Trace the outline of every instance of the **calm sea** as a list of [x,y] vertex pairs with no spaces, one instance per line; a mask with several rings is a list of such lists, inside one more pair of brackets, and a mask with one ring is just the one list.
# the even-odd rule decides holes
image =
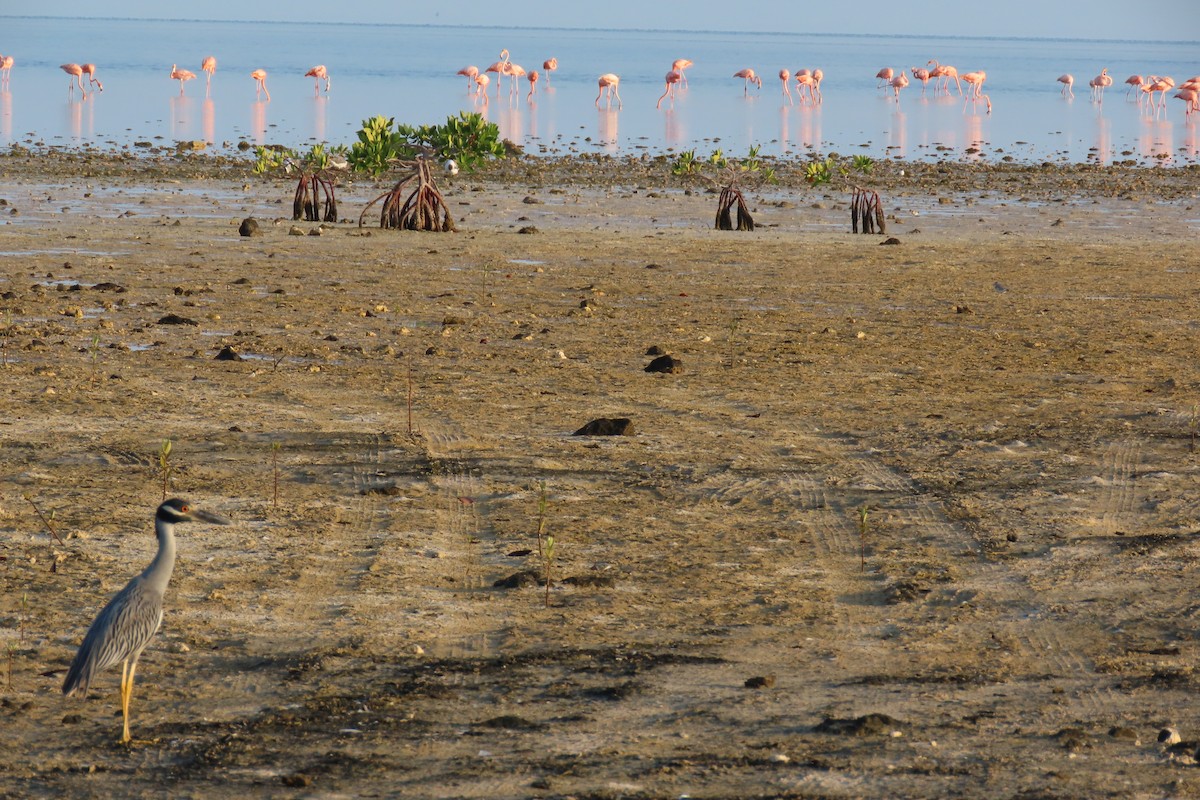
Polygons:
[[[704,156],[717,147],[737,156],[756,144],[768,155],[854,154],[911,159],[966,159],[1108,163],[1130,159],[1147,164],[1187,164],[1200,162],[1200,113],[1186,120],[1182,101],[1168,97],[1166,109],[1155,114],[1127,99],[1123,79],[1132,74],[1172,75],[1178,82],[1200,73],[1200,46],[1195,42],[1114,41],[536,29],[298,23],[49,19],[0,14],[0,53],[16,58],[9,89],[0,93],[0,147],[13,143],[115,148],[141,141],[209,140],[218,147],[241,140],[301,147],[315,141],[350,144],[363,119],[380,114],[411,124],[439,123],[460,111],[481,111],[509,138],[536,154],[652,154],[695,148]],[[960,73],[985,69],[994,112],[909,85],[897,103],[875,85],[878,69],[923,66],[932,58],[957,67]],[[470,96],[456,70],[471,63],[482,69],[498,59],[501,48],[529,70],[554,56],[560,65],[530,103],[524,81],[517,96],[493,86],[486,107]],[[822,106],[788,105],[781,93],[778,70],[820,67],[825,72]],[[106,91],[83,98],[68,95],[68,77],[58,67],[65,62],[94,62]],[[688,88],[656,110],[672,60],[691,58]],[[620,75],[621,110],[596,109],[597,75],[610,72]],[[1102,104],[1090,101],[1087,81],[1105,68],[1116,78]],[[328,66],[333,91],[316,95],[305,70],[318,63]],[[765,78],[747,97],[734,71],[751,66]],[[266,68],[271,102],[258,102],[250,71]],[[169,73],[174,63],[199,73],[181,95]],[[208,100],[199,62],[210,53],[219,61]],[[1076,75],[1075,99],[1063,99],[1056,78],[1065,71]]]

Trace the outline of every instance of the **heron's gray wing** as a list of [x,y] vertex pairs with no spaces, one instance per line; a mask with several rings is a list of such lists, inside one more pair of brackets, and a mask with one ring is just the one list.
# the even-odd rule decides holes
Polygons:
[[104,607],[90,627],[65,678],[62,691],[69,696],[79,691],[85,693],[95,675],[112,665],[137,656],[155,634],[162,620],[162,595],[148,588],[140,576],[135,578]]

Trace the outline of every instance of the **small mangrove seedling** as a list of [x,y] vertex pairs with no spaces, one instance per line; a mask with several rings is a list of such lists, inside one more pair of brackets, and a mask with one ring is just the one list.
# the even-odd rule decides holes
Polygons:
[[1198,425],[1200,425],[1200,405],[1192,404],[1189,422],[1190,439],[1189,448],[1189,453],[1195,453],[1196,449],[1196,444]]
[[51,512],[49,518],[42,512],[34,500],[27,495],[23,495],[24,499],[30,503],[38,517],[54,539],[61,545],[66,545],[54,527],[52,521],[56,512]]
[[858,509],[859,522],[860,544],[860,570],[865,573],[865,542],[869,527],[869,506],[865,504]]
[[552,583],[552,572],[555,542],[554,537],[547,532],[548,515],[548,501],[545,482],[541,481],[539,485],[537,539],[539,556],[542,562],[545,584],[545,605],[548,609],[550,602],[550,590]]
[[94,334],[89,348],[91,368],[90,382],[94,385],[98,378],[98,370],[100,351],[100,337]]
[[273,507],[278,509],[279,501],[279,469],[278,458],[280,447],[280,443],[276,442],[272,444],[272,459],[273,481]]
[[162,495],[164,502],[167,497],[170,479],[173,469],[170,463],[170,457],[172,450],[172,441],[168,439],[163,441],[158,454],[158,460],[162,481]]

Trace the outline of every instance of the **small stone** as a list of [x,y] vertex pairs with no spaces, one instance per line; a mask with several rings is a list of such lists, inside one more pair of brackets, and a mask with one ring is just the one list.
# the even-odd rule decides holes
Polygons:
[[750,689],[773,688],[777,678],[773,675],[759,676],[751,677],[744,682],[744,686]]
[[518,232],[520,234],[537,234],[541,232],[534,226],[530,225],[531,226],[525,226],[519,229]]
[[1179,733],[1175,728],[1167,727],[1159,731],[1157,740],[1161,744],[1168,746],[1176,744],[1181,741],[1181,737]]
[[215,360],[228,361],[244,361],[243,357],[238,354],[231,346],[226,346],[215,356]]
[[631,418],[598,418],[589,422],[574,432],[573,436],[606,436],[629,435],[633,434]]
[[895,237],[890,237],[880,243],[882,247],[882,245],[901,245],[901,240]]
[[257,236],[263,235],[259,225],[254,218],[250,217],[243,220],[239,227],[239,234],[244,237]]
[[289,235],[294,236],[303,236],[307,234],[303,229],[298,226],[291,226],[289,230]]

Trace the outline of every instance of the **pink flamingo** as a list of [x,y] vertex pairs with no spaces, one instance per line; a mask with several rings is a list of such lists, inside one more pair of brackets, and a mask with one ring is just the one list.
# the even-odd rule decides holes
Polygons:
[[201,65],[201,70],[206,73],[206,97],[209,95],[211,87],[211,78],[215,71],[217,64],[217,60],[211,55],[204,58]]
[[1074,97],[1073,92],[1073,86],[1074,80],[1073,75],[1068,73],[1060,76],[1055,80],[1063,84],[1063,86],[1060,93],[1064,96]]
[[1101,74],[1092,79],[1089,84],[1093,101],[1103,102],[1103,89],[1113,84],[1113,79],[1107,73],[1107,68],[1103,68]]
[[474,102],[478,102],[480,97],[482,97],[482,104],[486,106],[489,103],[487,93],[487,88],[490,82],[490,76],[485,73],[476,74],[474,78],[476,86],[476,97]]
[[1131,75],[1123,82],[1129,86],[1127,90],[1127,98],[1134,89],[1139,89],[1144,82],[1142,75]]
[[506,72],[510,77],[510,97],[518,92],[519,78],[527,76],[527,72],[522,66],[510,62],[507,67]]
[[599,92],[596,101],[596,106],[599,107],[599,101],[601,96],[607,94],[606,104],[606,108],[611,108],[611,101],[614,97],[617,99],[619,109],[623,107],[618,91],[620,79],[616,74],[610,73],[604,73],[598,79]]
[[254,70],[250,75],[256,82],[256,97],[265,94],[267,102],[271,100],[270,95],[266,85],[267,72],[263,69],[259,68]]
[[86,90],[83,84],[82,79],[83,72],[81,65],[74,63],[60,64],[61,69],[74,79],[69,82],[69,95],[72,95],[77,81],[82,94],[86,97]]
[[814,68],[812,72],[813,82],[811,90],[815,92],[816,97],[816,101],[819,105],[823,100],[823,95],[820,88],[824,75],[822,68]]
[[532,98],[536,90],[536,86],[540,76],[538,70],[532,70],[528,73],[527,78],[530,87],[526,98],[532,103]]
[[665,74],[665,90],[658,100],[655,108],[661,108],[661,103],[664,98],[670,96],[673,105],[675,95],[674,92],[676,86],[681,80],[682,76],[680,72],[676,70],[671,70]]
[[184,85],[186,81],[194,79],[197,77],[195,73],[189,70],[179,68],[174,63],[169,78],[180,81],[180,95],[184,96]]
[[949,94],[948,84],[950,79],[954,79],[961,97],[963,93],[957,69],[949,65],[941,65],[935,60],[931,60],[926,64],[933,67],[930,71],[930,77],[940,79],[941,83],[941,89],[944,89],[945,93]]
[[732,77],[744,79],[744,94],[748,94],[748,87],[751,82],[756,83],[757,87],[761,90],[762,80],[752,68],[744,68],[734,73]]
[[509,62],[509,51],[503,48],[500,54],[500,60],[489,65],[484,71],[488,73],[496,73],[497,77],[497,96],[499,99],[499,94],[501,82],[499,79],[502,75],[507,74],[507,70]]
[[1200,110],[1200,90],[1193,88],[1181,88],[1173,97],[1184,100],[1186,104],[1185,107],[1185,119],[1195,112]]
[[1165,93],[1175,87],[1175,81],[1169,76],[1158,77],[1156,76],[1151,76],[1149,86],[1147,90],[1152,104],[1154,92],[1160,92],[1160,101],[1157,107],[1165,108]]
[[0,90],[7,90],[9,85],[11,70],[15,62],[13,56],[0,56]]
[[877,82],[877,88],[880,88],[890,86],[895,74],[893,69],[889,67],[881,68],[876,74]]
[[543,62],[543,70],[545,73],[547,87],[551,86],[550,85],[551,72],[555,71],[558,67],[558,61],[556,57],[552,57]]
[[685,58],[680,58],[673,61],[672,70],[680,74],[682,85],[685,89],[688,85],[685,70],[693,66],[693,61]]
[[899,99],[900,90],[907,87],[909,84],[909,80],[906,74],[902,72],[892,79],[890,83],[893,89],[896,101],[899,107]]
[[475,80],[480,73],[478,67],[473,65],[469,65],[455,72],[458,75],[465,76],[467,80],[468,93],[472,93],[477,87]]
[[921,81],[922,85],[922,94],[925,95],[927,86],[931,76],[929,69],[915,67],[911,67],[910,70],[914,79]]
[[104,88],[101,82],[95,77],[96,65],[91,63],[86,63],[81,66],[82,75],[88,75],[89,84],[95,86],[99,92],[103,92]]
[[[962,75],[961,79],[968,84],[970,90],[966,99],[970,100],[974,106],[980,98],[986,100],[987,111],[990,115],[992,107],[989,96],[982,93],[982,86],[986,78],[986,71],[974,71]],[[966,101],[964,99],[964,111]]]
[[804,101],[804,92],[807,88],[809,98],[815,106],[817,101],[815,91],[816,81],[813,73],[807,69],[798,69],[794,74],[794,79],[797,85],[797,94],[802,105]]
[[314,93],[319,96],[319,81],[325,80],[325,92],[328,93],[330,89],[330,80],[327,69],[324,65],[316,65],[306,72],[305,77],[314,77]]
[[790,91],[789,84],[791,77],[791,73],[785,68],[779,70],[778,76],[782,83],[782,93],[787,97],[789,105],[793,105],[793,98]]

